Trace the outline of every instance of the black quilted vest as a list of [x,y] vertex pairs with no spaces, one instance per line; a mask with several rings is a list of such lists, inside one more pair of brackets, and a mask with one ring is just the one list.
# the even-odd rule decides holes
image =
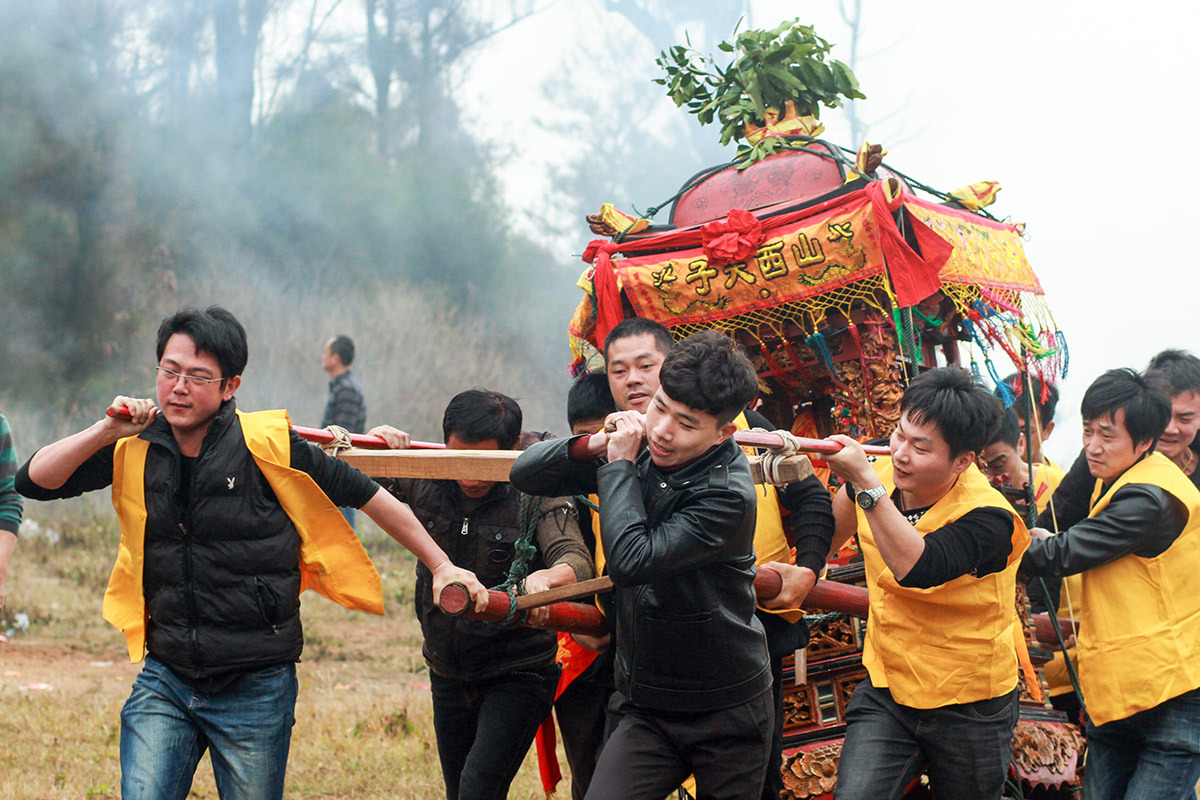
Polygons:
[[[521,495],[507,483],[497,484],[470,514],[463,512],[463,496],[455,481],[422,480],[413,482],[412,497],[405,498],[425,528],[456,565],[472,570],[486,587],[492,587],[503,582],[513,561],[516,543],[522,534],[519,505]],[[502,627],[489,623],[446,616],[432,602],[432,574],[423,564],[418,563],[415,604],[424,637],[423,654],[430,668],[442,675],[462,680],[478,680],[518,669],[546,666],[554,662],[557,647],[553,632],[517,627]],[[529,567],[529,573],[545,567],[539,555]],[[538,505],[535,498],[530,512],[535,514]]]
[[184,508],[180,491],[182,457],[169,428],[161,414],[141,436],[149,441],[144,480],[147,514],[145,541],[144,593],[148,615],[147,651],[183,678],[197,680],[299,660],[303,641],[299,610],[299,536],[246,447],[233,400],[224,404],[210,427],[194,465],[187,492],[189,502]]

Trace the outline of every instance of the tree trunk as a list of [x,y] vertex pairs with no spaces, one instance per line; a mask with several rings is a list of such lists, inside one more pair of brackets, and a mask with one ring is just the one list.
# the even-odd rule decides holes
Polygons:
[[247,144],[251,137],[253,121],[254,74],[259,43],[270,0],[212,0],[212,13],[216,41],[215,56],[217,75],[217,111],[225,133],[233,144]]
[[[390,96],[397,58],[396,24],[397,14],[397,0],[366,0],[368,63],[375,87],[375,112],[376,144],[379,154],[386,159],[390,156],[392,119]],[[378,16],[382,12],[384,30],[380,30]]]

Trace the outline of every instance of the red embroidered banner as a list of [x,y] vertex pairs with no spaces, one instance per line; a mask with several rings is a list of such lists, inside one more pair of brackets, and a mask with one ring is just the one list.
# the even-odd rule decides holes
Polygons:
[[906,195],[903,204],[913,216],[923,222],[953,246],[953,251],[938,275],[944,282],[984,286],[1043,295],[1043,289],[1024,254],[1018,226],[992,220],[970,212],[947,207]]
[[842,204],[818,214],[772,227],[773,218],[763,219],[763,240],[750,258],[717,266],[711,263],[700,246],[663,253],[613,260],[620,282],[637,314],[672,326],[727,318],[755,310],[819,295],[878,273],[883,267],[883,257],[870,204],[864,194],[855,193]]

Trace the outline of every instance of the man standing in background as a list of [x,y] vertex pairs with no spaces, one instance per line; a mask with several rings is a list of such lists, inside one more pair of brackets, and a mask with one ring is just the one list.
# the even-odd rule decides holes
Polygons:
[[0,612],[4,608],[6,596],[5,581],[9,563],[17,542],[17,534],[22,516],[23,502],[21,496],[15,491],[14,482],[18,463],[9,425],[4,415],[0,413]]
[[[320,427],[340,426],[350,433],[362,434],[366,428],[366,412],[363,387],[351,368],[355,354],[354,342],[348,336],[339,335],[325,342],[322,358],[322,367],[330,376],[328,399]],[[351,508],[341,508],[343,515],[352,527],[355,522],[355,510]]]

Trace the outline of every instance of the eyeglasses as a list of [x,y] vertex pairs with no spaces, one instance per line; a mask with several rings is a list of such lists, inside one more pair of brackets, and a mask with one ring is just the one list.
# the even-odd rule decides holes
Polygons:
[[155,367],[159,378],[166,380],[174,384],[178,379],[182,378],[186,386],[193,386],[206,385],[220,382],[224,380],[224,377],[211,378],[207,378],[195,375],[179,373],[161,366]]

